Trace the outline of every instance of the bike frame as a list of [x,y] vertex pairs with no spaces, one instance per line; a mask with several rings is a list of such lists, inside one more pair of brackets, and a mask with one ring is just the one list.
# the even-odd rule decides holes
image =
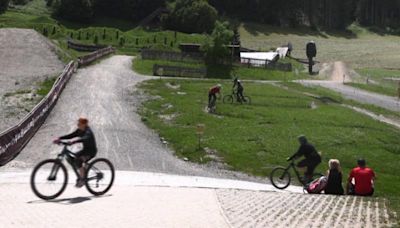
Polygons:
[[[64,159],[67,160],[68,164],[72,167],[74,172],[79,180],[80,176],[80,175],[79,171],[74,162],[76,158],[76,155],[67,148],[69,146],[64,144],[64,147],[61,153],[57,156],[57,160],[58,160],[62,163]],[[56,176],[61,166],[55,165],[52,169],[48,178],[48,180],[55,180],[56,178]],[[85,180],[87,181],[96,179],[98,185],[98,181],[102,179],[103,178],[103,174],[95,167],[93,165],[93,167],[96,171],[96,175],[95,177],[91,177]]]
[[301,178],[299,171],[296,169],[295,162],[292,160],[288,167],[287,166],[286,170],[288,173],[291,168],[294,170],[294,171],[299,182],[303,185],[305,185],[302,179]]

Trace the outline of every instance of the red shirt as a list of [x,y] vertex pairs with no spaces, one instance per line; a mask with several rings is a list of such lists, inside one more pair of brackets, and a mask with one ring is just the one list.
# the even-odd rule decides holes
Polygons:
[[355,193],[360,195],[364,195],[369,194],[372,192],[373,184],[373,179],[375,178],[375,174],[373,170],[369,168],[365,167],[366,168],[357,167],[352,170],[349,177],[349,181],[352,181],[354,177],[355,185]]
[[209,92],[211,94],[215,94],[220,93],[220,88],[218,87],[212,87]]

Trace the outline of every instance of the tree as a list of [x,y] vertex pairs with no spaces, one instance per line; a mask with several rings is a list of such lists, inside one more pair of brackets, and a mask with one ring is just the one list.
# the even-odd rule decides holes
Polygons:
[[0,0],[0,14],[4,13],[7,9],[9,4],[10,0]]
[[56,14],[60,17],[69,20],[81,22],[89,22],[93,17],[94,13],[93,0],[58,0],[55,9],[56,7]]
[[218,14],[215,8],[208,4],[207,0],[177,0],[174,6],[172,7],[171,12],[166,21],[166,26],[170,29],[188,33],[210,33],[212,30],[217,19]]
[[206,59],[207,63],[211,65],[218,64],[222,63],[230,57],[230,53],[229,49],[227,45],[229,45],[233,39],[234,34],[230,28],[228,22],[224,22],[216,21],[213,31],[211,35],[211,39],[204,45],[204,50],[206,54]]
[[104,15],[109,16],[137,21],[138,21],[144,18],[149,15],[160,7],[164,7],[166,0],[95,0],[95,10],[96,14]]

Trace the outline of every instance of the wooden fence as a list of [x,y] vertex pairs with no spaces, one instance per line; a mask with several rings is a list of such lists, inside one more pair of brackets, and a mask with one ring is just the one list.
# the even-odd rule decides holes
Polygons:
[[93,52],[102,49],[106,48],[108,46],[102,45],[91,45],[81,44],[74,42],[70,40],[68,40],[67,45],[68,43],[68,48],[73,49],[78,51]]
[[161,65],[155,64],[153,67],[153,75],[156,76],[161,76],[180,77],[199,78],[203,78],[207,76],[207,69],[205,68],[191,68],[185,67],[173,66]]

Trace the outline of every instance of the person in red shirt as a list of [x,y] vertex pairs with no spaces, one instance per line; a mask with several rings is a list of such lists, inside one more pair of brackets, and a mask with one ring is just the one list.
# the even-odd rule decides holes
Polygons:
[[354,168],[350,173],[348,180],[347,187],[347,194],[353,195],[364,196],[372,196],[374,192],[374,182],[376,177],[374,171],[366,166],[366,161],[363,159],[359,159],[358,162],[358,167]]
[[222,85],[219,84],[215,86],[211,88],[210,87],[208,98],[209,98],[208,103],[208,107],[210,108],[212,107],[210,107],[212,103],[216,101],[217,97],[217,94],[221,94]]

